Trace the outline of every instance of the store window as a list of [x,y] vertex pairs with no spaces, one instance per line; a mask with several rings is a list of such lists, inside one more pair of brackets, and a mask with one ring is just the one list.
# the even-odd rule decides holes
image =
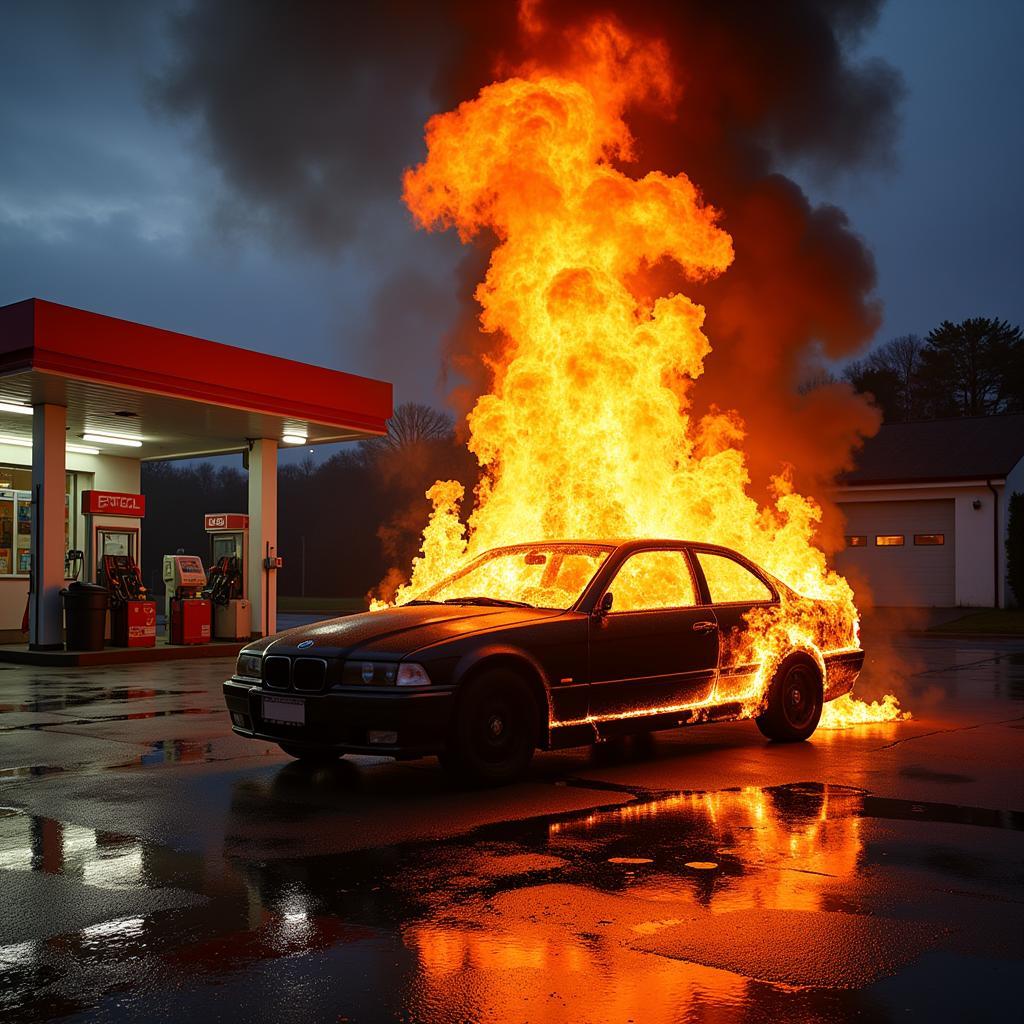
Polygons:
[[893,546],[904,546],[904,535],[876,535],[875,540],[876,546],[888,547]]
[[867,545],[867,535],[847,535],[845,538],[846,545],[848,548],[857,547],[863,547]]
[[[31,469],[27,467],[0,466],[0,576],[28,576],[31,570],[32,536],[32,496]],[[74,542],[76,537],[75,518],[71,513],[75,486],[75,474],[67,472],[65,496],[65,548],[69,549],[77,546]]]
[[940,546],[944,545],[944,534],[916,534],[914,537],[914,546]]

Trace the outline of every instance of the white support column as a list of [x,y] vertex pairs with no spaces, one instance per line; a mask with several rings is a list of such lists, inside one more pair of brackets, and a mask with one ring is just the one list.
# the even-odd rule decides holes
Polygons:
[[264,568],[265,559],[277,557],[277,441],[272,439],[256,439],[252,443],[248,461],[249,569],[248,593],[251,609],[252,631],[259,636],[276,633],[277,588],[277,571]]
[[32,495],[33,507],[31,583],[29,605],[29,645],[31,649],[58,649],[63,647],[61,590],[64,584],[66,479],[65,472],[66,408],[57,405],[42,404],[33,406]]

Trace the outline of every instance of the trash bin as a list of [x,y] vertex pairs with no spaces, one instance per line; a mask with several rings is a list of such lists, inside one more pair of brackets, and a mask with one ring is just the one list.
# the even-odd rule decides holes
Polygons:
[[107,589],[98,585],[76,581],[61,592],[64,602],[66,629],[66,646],[68,650],[94,651],[103,649],[107,610],[110,596]]

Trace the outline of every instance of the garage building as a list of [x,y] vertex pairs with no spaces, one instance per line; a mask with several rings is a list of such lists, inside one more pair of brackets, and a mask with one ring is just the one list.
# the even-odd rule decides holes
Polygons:
[[[887,424],[863,446],[854,469],[845,474],[833,496],[846,518],[846,548],[835,556],[836,567],[859,589],[867,585],[877,606],[1002,607],[1015,602],[1006,577],[1006,541],[1009,498],[1015,493],[1024,493],[1024,414]],[[1024,600],[1024,595],[1016,595],[1016,604]]]

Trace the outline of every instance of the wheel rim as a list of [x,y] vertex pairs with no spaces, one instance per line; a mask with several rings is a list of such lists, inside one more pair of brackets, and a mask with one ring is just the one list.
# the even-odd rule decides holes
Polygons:
[[790,669],[783,682],[782,697],[782,709],[789,725],[798,730],[805,728],[811,723],[816,713],[817,705],[816,681],[812,673],[806,666],[798,665]]
[[522,712],[501,695],[495,695],[485,701],[477,711],[473,732],[475,752],[481,761],[495,766],[516,758],[523,743]]

